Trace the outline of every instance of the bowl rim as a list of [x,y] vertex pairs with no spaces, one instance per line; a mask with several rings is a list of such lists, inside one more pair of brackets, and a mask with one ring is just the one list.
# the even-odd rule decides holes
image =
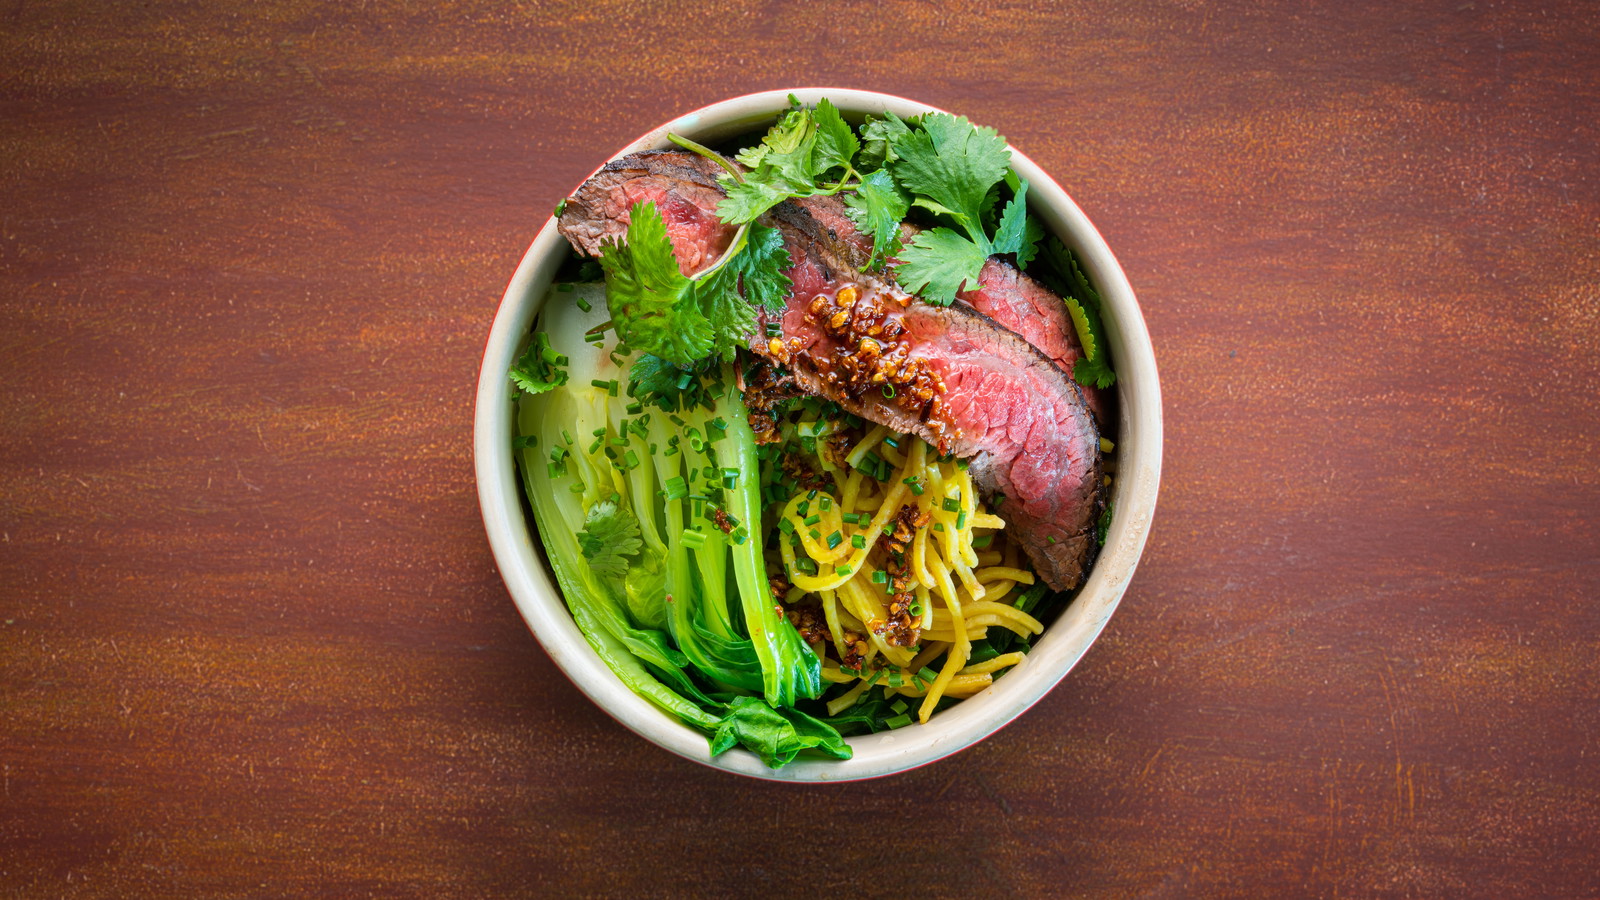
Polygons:
[[[1119,604],[1146,544],[1158,494],[1162,459],[1163,423],[1159,382],[1149,333],[1122,268],[1094,226],[1063,188],[1020,150],[1010,146],[1013,168],[1030,183],[1030,209],[1072,246],[1101,294],[1107,340],[1118,377],[1118,473],[1111,489],[1115,510],[1104,546],[1079,592],[1021,663],[992,686],[922,724],[848,739],[856,756],[849,760],[799,759],[775,771],[741,747],[711,758],[706,736],[635,694],[600,660],[579,631],[547,569],[532,520],[524,514],[512,445],[514,391],[505,375],[540,309],[566,247],[552,214],[529,246],[504,292],[488,336],[478,383],[474,422],[474,464],[480,505],[491,550],[512,598],[535,638],[578,689],[625,727],[670,752],[712,768],[766,780],[788,782],[841,782],[886,776],[924,766],[981,741],[1020,716],[1059,683],[1083,657]],[[641,150],[668,146],[668,131],[706,142],[747,132],[775,118],[792,95],[808,106],[825,97],[847,115],[890,111],[901,117],[945,110],[907,98],[858,89],[813,87],[762,91],[709,104],[650,129],[606,161]]]

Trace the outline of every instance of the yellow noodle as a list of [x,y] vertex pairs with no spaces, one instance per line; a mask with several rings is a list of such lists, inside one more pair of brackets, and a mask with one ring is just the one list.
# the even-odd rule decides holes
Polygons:
[[829,631],[840,659],[842,659],[847,655],[844,644],[843,631],[840,625],[837,600],[833,590],[819,592],[820,597]]
[[845,693],[827,703],[827,709],[829,716],[834,716],[847,709],[854,706],[869,686],[865,680],[861,680],[855,686]]
[[1017,622],[1033,633],[1040,633],[1043,629],[1043,624],[1030,615],[1008,604],[997,603],[990,601],[984,601],[971,604],[963,609],[969,618],[980,616],[991,615]]
[[1016,568],[1001,566],[989,566],[976,571],[976,576],[981,580],[1007,579],[1013,581],[1031,585],[1036,581],[1033,573]]
[[845,462],[853,469],[859,465],[866,455],[874,449],[888,432],[887,426],[878,425],[853,447],[846,456]]
[[970,665],[961,670],[960,675],[981,674],[992,673],[1000,669],[1019,664],[1025,659],[1025,654],[1019,651],[1003,654],[986,661]]
[[975,528],[996,529],[1004,528],[1005,524],[1004,520],[995,515],[978,512],[969,513],[968,524]]
[[997,602],[1009,595],[1016,586],[1016,582],[1007,580],[992,582],[982,582],[985,590],[985,600],[989,602]]
[[947,572],[940,561],[936,561],[933,566],[954,624],[955,640],[947,655],[947,662],[927,691],[927,695],[919,709],[918,716],[920,722],[925,724],[939,699],[970,655],[971,642],[964,623],[960,601]]

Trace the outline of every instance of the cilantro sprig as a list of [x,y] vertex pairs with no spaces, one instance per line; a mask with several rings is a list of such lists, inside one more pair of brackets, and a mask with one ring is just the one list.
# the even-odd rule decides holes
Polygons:
[[686,367],[713,355],[729,361],[754,330],[756,315],[751,301],[770,307],[780,306],[790,283],[784,272],[791,266],[780,235],[773,229],[751,223],[737,232],[733,244],[716,263],[691,278],[681,273],[666,232],[665,222],[652,201],[633,205],[625,240],[606,242],[599,258],[606,275],[607,302],[617,334],[626,345]]
[[1052,237],[1043,244],[1042,265],[1035,273],[1045,284],[1062,297],[1085,355],[1075,363],[1072,374],[1079,384],[1106,389],[1115,383],[1116,377],[1107,357],[1104,330],[1100,314],[1102,300],[1080,268],[1076,256],[1057,238]]
[[[1085,353],[1072,372],[1080,383],[1107,387],[1116,380],[1106,357],[1099,298],[1063,244],[1046,238],[1041,224],[1027,211],[1028,183],[1014,172],[1006,142],[995,130],[943,112],[902,120],[891,113],[866,119],[857,133],[827,98],[808,109],[791,95],[790,106],[759,142],[737,153],[738,167],[719,154],[679,135],[669,139],[720,164],[725,196],[716,209],[720,221],[740,227],[729,250],[712,266],[690,278],[679,272],[661,215],[650,202],[634,206],[626,238],[603,247],[601,258],[614,327],[628,348],[650,353],[677,367],[691,367],[711,357],[729,360],[756,330],[756,307],[780,309],[789,289],[789,261],[780,232],[756,222],[779,202],[817,196],[841,196],[847,214],[873,243],[867,269],[889,268],[902,287],[934,305],[948,305],[962,292],[974,288],[989,257],[1007,255],[1061,293]],[[901,225],[914,208],[932,220],[908,242],[902,243]]]
[[[941,225],[919,233],[901,252],[894,270],[903,287],[938,305],[949,305],[959,292],[976,286],[983,264],[994,254],[1014,254],[1022,266],[1033,258],[1041,231],[1036,224],[1030,228],[1026,207],[1027,183],[1010,171],[1010,151],[995,129],[973,125],[967,118],[945,114],[923,115],[918,128],[887,138],[894,157],[887,165],[897,181],[913,195],[912,204],[951,222],[955,227]],[[992,230],[985,221],[997,203],[1002,182],[1013,192]]]

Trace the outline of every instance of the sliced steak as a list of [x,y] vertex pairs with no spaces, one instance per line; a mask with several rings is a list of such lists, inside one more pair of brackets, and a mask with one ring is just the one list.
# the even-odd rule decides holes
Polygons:
[[737,227],[723,224],[716,216],[716,206],[725,195],[715,179],[720,168],[713,162],[690,152],[646,151],[612,161],[595,173],[566,203],[557,223],[560,231],[578,251],[597,258],[603,242],[624,239],[635,203],[653,202],[661,214],[682,274],[692,275],[716,260],[730,244]]
[[[941,308],[916,301],[889,279],[859,270],[861,237],[832,203],[780,203],[762,221],[780,230],[791,259],[791,292],[781,313],[766,312],[751,349],[788,367],[801,387],[870,420],[923,438],[943,452],[971,459],[970,472],[1029,555],[1042,579],[1057,590],[1079,584],[1096,547],[1092,532],[1102,504],[1099,434],[1077,384],[1052,360],[1018,334],[963,303]],[[560,230],[583,252],[595,254],[602,240],[624,232],[628,207],[641,198],[675,210],[678,227],[668,226],[681,267],[690,272],[689,260],[710,262],[727,245],[733,229],[716,225],[714,209],[720,197],[715,165],[690,154],[664,151],[634,155],[608,165],[582,186],[561,215]],[[768,338],[766,321],[779,322],[782,337]]]
[[[1047,287],[1000,257],[990,257],[980,271],[978,288],[957,294],[959,299],[1025,339],[1070,374],[1075,364],[1084,354],[1063,300]],[[847,214],[845,205],[837,197],[821,196],[796,201],[824,226],[847,254],[847,261],[857,268],[864,268],[872,253],[872,237],[861,232]],[[1079,385],[1098,424],[1104,425],[1107,399],[1098,387]],[[902,240],[910,241],[920,229],[906,224],[902,229]]]

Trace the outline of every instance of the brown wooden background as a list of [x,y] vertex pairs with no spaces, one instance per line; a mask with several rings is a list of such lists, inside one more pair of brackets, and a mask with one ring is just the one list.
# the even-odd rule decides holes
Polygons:
[[[0,895],[25,897],[666,895],[879,896],[1600,897],[1600,480],[1595,471],[1600,335],[1600,15],[1590,2],[972,3],[221,3],[4,1],[0,17]],[[669,116],[747,90],[807,84],[873,88],[921,98],[994,125],[1064,182],[1118,253],[1145,308],[1165,382],[1168,436],[1162,503],[1144,562],[1116,618],[1076,672],[1021,721],[969,752],[903,777],[852,786],[784,787],[737,779],[677,760],[620,729],[562,679],[519,620],[490,558],[477,511],[469,447],[479,353],[505,281],[555,200],[616,147]]]

